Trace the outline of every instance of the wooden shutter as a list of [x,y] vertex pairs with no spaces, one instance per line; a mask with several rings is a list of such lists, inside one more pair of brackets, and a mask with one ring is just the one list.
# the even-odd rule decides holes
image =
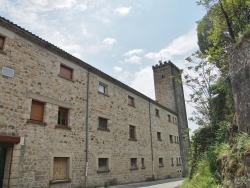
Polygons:
[[44,103],[36,101],[32,101],[31,112],[30,119],[33,120],[43,122],[44,110]]
[[67,162],[68,158],[64,157],[55,157],[54,160],[53,175],[53,179],[56,180],[61,180],[66,179],[68,178],[67,173]]
[[64,77],[68,79],[72,79],[73,71],[73,70],[63,65],[61,65],[60,68],[60,76]]
[[4,43],[5,39],[4,37],[0,36],[0,50],[4,49],[3,48]]

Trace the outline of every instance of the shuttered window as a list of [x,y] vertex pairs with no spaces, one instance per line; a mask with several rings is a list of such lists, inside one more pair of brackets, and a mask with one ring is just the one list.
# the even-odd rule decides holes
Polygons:
[[73,69],[67,67],[63,65],[60,65],[60,76],[64,77],[64,78],[72,80],[73,76]]
[[0,37],[0,50],[3,50],[4,43],[5,39],[5,37],[1,36]]
[[32,104],[31,109],[30,119],[36,121],[43,122],[44,112],[44,103],[32,100]]
[[54,157],[53,175],[53,180],[61,180],[68,179],[68,162],[69,158],[65,157]]

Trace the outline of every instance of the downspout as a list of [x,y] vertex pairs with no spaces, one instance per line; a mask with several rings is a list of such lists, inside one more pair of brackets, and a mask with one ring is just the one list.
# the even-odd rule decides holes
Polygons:
[[9,187],[10,183],[11,169],[12,165],[13,151],[14,145],[12,145],[11,156],[9,168],[9,173],[8,182],[8,186],[7,187],[9,188],[10,186]]
[[150,98],[149,100],[149,115],[150,129],[150,135],[151,149],[151,155],[152,159],[151,157],[152,163],[152,178],[154,181],[155,176],[154,178],[154,159],[153,150],[152,135],[152,125],[151,121],[152,123],[151,119],[150,104]]
[[87,180],[88,176],[88,136],[89,128],[88,124],[89,110],[89,71],[88,69],[87,76],[87,92],[86,107],[86,157],[85,155],[86,161],[85,177],[85,185],[87,188],[88,182],[88,178]]

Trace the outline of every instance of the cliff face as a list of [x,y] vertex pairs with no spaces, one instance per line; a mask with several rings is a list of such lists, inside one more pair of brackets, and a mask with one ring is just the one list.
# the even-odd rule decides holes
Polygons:
[[246,188],[250,187],[250,138],[246,133],[238,135],[237,138],[235,138],[230,150],[227,154],[225,154],[220,158],[217,161],[217,172],[218,172],[223,185],[224,185],[224,187],[232,188],[230,187],[239,188]]
[[249,134],[250,134],[250,33],[247,33],[241,41],[232,51],[230,54],[229,59],[229,63],[230,75],[231,79],[235,105],[236,112],[235,119],[237,125],[240,132],[245,132]]

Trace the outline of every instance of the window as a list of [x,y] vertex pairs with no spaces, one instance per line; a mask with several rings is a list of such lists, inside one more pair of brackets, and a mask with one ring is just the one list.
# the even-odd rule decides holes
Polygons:
[[155,109],[155,116],[159,117],[159,109]]
[[130,96],[128,96],[128,105],[132,106],[136,105],[134,103],[134,98]]
[[173,135],[169,135],[170,141],[170,143],[173,143]]
[[159,158],[159,167],[163,167],[164,166],[163,162],[163,158]]
[[103,130],[108,129],[108,119],[100,117],[99,118],[99,127],[97,128],[101,129],[105,129]]
[[171,164],[172,162],[171,166],[174,166],[174,158],[172,156],[171,160]]
[[131,170],[136,169],[138,169],[137,164],[137,158],[131,158],[130,163],[131,163],[130,168]]
[[44,116],[44,103],[37,101],[32,100],[32,104],[31,109],[30,119],[36,121],[43,122]]
[[145,168],[145,165],[144,158],[141,158],[141,165],[142,167],[140,168]]
[[177,143],[179,143],[179,137],[177,135]]
[[157,140],[161,141],[162,140],[161,137],[161,132],[157,132]]
[[68,109],[63,108],[59,107],[58,112],[58,125],[64,126],[68,126]]
[[109,171],[109,159],[107,158],[99,158],[98,161],[98,171],[107,171],[105,172]]
[[181,158],[180,157],[176,158],[178,159],[177,165],[180,166],[181,164]]
[[168,115],[168,122],[171,122],[171,115]]
[[5,39],[5,37],[1,36],[0,37],[0,50],[3,50]]
[[104,83],[99,83],[98,90],[98,92],[105,94],[109,94],[108,93],[107,85],[103,84]]
[[129,125],[129,138],[133,140],[136,140],[136,127],[131,125]]
[[73,76],[73,69],[72,69],[61,64],[60,67],[60,74],[59,75],[67,79],[72,80]]
[[67,157],[54,157],[53,175],[53,180],[64,180],[69,179],[69,158]]
[[174,117],[172,117],[172,121],[174,124],[175,120],[174,122]]

